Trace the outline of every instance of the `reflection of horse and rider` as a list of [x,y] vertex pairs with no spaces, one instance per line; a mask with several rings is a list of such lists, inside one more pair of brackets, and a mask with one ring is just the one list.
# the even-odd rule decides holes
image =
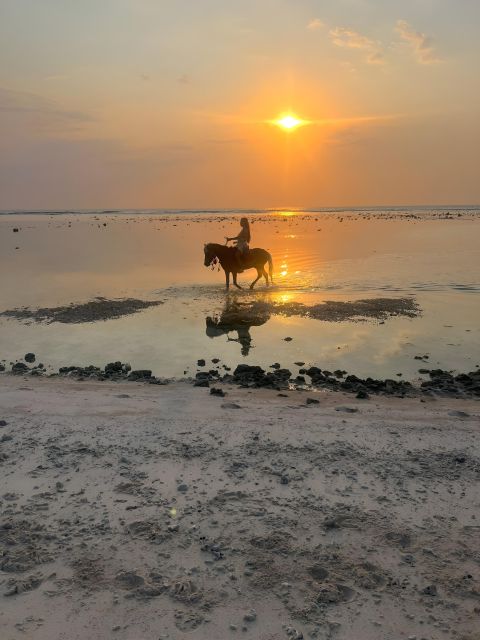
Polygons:
[[[237,236],[231,237],[226,237],[226,242],[234,241],[236,245],[232,247],[214,243],[205,244],[204,249],[204,253],[205,257],[204,262],[205,267],[212,266],[219,262],[225,273],[226,283],[227,290],[230,284],[230,273],[232,276],[234,285],[238,288],[242,288],[237,282],[237,275],[246,269],[255,268],[257,271],[257,277],[250,285],[251,290],[258,280],[263,276],[268,287],[270,281],[273,285],[273,263],[271,255],[266,250],[259,248],[249,249],[249,243],[251,239],[250,227],[247,218],[240,219],[241,230]],[[269,268],[268,274],[265,268],[265,264],[268,262]]]
[[[250,330],[252,326],[260,326],[266,323],[270,317],[270,311],[264,306],[258,305],[253,308],[250,306],[244,306],[237,301],[235,294],[229,294],[226,298],[225,304],[220,316],[206,317],[206,335],[211,338],[214,338],[226,335],[228,341],[237,342],[241,345],[241,352],[243,356],[248,356],[251,346],[252,338],[250,334]],[[238,337],[233,339],[228,335],[232,332],[236,332]]]

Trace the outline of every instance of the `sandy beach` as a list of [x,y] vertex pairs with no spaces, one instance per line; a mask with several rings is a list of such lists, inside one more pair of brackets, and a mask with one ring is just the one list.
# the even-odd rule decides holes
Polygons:
[[162,386],[130,382],[102,382],[3,375],[1,379],[0,454],[2,489],[0,498],[1,596],[0,619],[2,639],[137,640],[225,639],[239,636],[265,640],[309,638],[351,640],[477,638],[480,607],[479,506],[480,457],[478,400],[421,396],[404,398],[376,396],[364,401],[338,391],[279,391],[222,385],[223,398],[183,381]]

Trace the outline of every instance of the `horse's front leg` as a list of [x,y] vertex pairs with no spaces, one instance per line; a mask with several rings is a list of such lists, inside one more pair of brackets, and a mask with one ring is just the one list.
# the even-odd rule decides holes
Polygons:
[[250,288],[251,289],[253,289],[256,283],[260,278],[262,274],[260,270],[258,268],[257,271],[257,278],[251,283]]
[[235,270],[233,273],[232,271],[233,281],[234,285],[239,289],[243,289],[242,288],[237,282],[237,276],[238,274]]
[[230,271],[225,270],[226,285],[226,289],[228,290],[230,285]]

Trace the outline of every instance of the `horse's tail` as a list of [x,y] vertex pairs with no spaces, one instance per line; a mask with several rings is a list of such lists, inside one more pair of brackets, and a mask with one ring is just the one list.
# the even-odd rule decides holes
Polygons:
[[273,284],[273,262],[272,257],[269,253],[268,255],[269,273],[271,283]]

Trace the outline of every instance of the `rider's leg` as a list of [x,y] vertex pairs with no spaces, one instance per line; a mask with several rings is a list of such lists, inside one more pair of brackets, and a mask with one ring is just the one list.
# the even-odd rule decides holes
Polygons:
[[242,259],[243,255],[241,251],[238,249],[236,249],[235,254],[235,258],[238,268],[238,272],[243,272],[243,263]]

